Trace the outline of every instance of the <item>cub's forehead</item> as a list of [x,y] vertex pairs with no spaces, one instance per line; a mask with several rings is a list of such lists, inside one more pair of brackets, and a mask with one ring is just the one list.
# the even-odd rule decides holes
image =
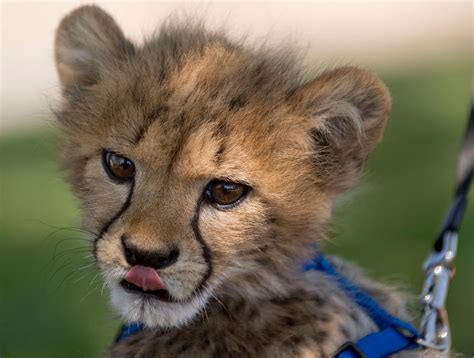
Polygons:
[[[269,173],[284,161],[301,157],[305,143],[301,133],[297,133],[297,129],[283,125],[289,114],[274,110],[272,118],[265,118],[262,114],[245,111],[224,114],[215,118],[205,118],[197,119],[187,113],[173,119],[157,119],[146,129],[136,147],[134,156],[149,167],[161,172],[165,170],[172,171],[180,177],[191,179],[207,179],[211,177],[218,177],[238,180],[251,183],[253,178],[263,172]],[[280,120],[281,126],[275,125]]]
[[272,75],[276,65],[264,61],[259,62],[245,53],[214,46],[196,53],[191,52],[177,65],[169,67],[166,75],[160,75],[160,67],[144,55],[138,55],[136,61],[118,71],[111,71],[102,83],[105,96],[111,135],[118,146],[120,141],[137,149],[136,154],[153,166],[171,168],[187,176],[204,176],[221,171],[227,178],[239,172],[240,180],[244,172],[267,166],[290,147],[304,146],[301,128],[301,119],[292,113],[285,101],[286,88],[282,79]]

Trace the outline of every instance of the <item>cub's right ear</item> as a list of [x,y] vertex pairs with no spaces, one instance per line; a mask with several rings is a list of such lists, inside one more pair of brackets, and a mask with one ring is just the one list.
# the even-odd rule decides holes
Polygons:
[[365,161],[381,138],[386,123],[391,110],[391,98],[388,90],[382,82],[373,73],[354,67],[343,67],[327,71],[298,89],[292,99],[299,109],[308,119],[310,135],[314,144],[314,164],[321,182],[331,192],[337,194],[351,188],[358,179]]
[[125,37],[113,18],[97,6],[89,5],[78,8],[63,18],[56,32],[55,47],[55,57],[57,70],[63,91],[81,88],[99,82],[102,68],[115,61],[134,53],[134,47]]

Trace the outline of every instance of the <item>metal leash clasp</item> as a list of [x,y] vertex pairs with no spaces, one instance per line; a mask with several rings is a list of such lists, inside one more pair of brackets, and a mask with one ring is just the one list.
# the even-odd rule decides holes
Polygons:
[[445,305],[450,279],[454,276],[455,270],[453,263],[457,250],[458,235],[456,231],[446,231],[443,235],[441,251],[434,251],[428,256],[423,265],[423,269],[425,274],[425,279],[422,292],[420,299],[423,305],[423,313],[420,326],[421,337],[416,341],[422,346],[442,351],[448,351],[451,344],[451,339],[450,330],[447,312]]

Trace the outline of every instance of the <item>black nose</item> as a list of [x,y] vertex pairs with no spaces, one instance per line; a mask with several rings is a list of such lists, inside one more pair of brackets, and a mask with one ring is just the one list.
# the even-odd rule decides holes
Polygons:
[[176,262],[179,256],[179,250],[177,249],[154,251],[148,251],[142,250],[137,247],[124,235],[122,238],[122,243],[124,250],[125,257],[128,263],[133,266],[140,265],[150,267],[157,269],[162,269],[172,265]]

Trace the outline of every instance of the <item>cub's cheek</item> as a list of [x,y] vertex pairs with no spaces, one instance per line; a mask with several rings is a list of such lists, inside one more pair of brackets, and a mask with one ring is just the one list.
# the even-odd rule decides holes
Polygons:
[[204,238],[208,243],[211,249],[217,253],[234,255],[241,252],[245,252],[253,250],[259,247],[261,242],[264,245],[272,231],[271,226],[267,225],[264,218],[260,220],[260,218],[247,218],[240,220],[235,220],[235,218],[228,220],[224,219],[220,220],[211,220],[204,225],[202,229],[202,234]]

